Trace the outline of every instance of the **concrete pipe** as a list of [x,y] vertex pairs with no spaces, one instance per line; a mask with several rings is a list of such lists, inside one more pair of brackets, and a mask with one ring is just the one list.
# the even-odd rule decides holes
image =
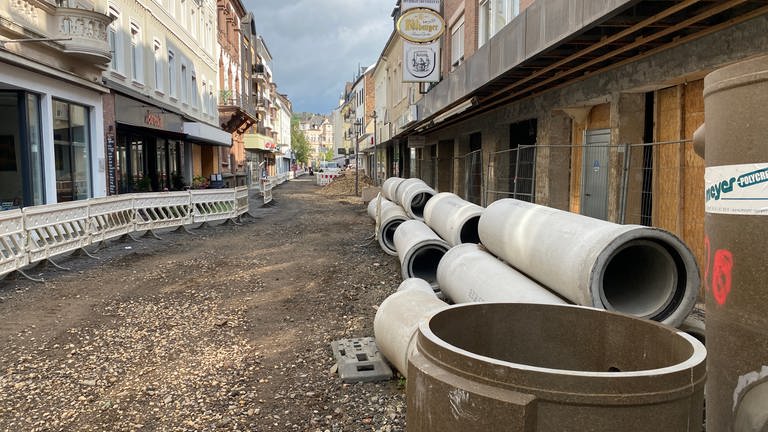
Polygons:
[[695,338],[664,325],[621,314],[579,306],[508,303],[475,303],[451,306],[438,311],[419,325],[415,346],[409,357],[407,388],[407,423],[409,432],[456,432],[501,430],[535,432],[583,431],[604,432],[673,432],[702,430],[706,350]]
[[430,283],[433,287],[437,287],[437,280],[436,273],[439,262],[449,248],[448,244],[435,233],[423,222],[415,220],[408,220],[400,224],[395,231],[394,238],[395,249],[398,254],[401,265],[401,271],[403,279],[414,278],[421,278]]
[[556,304],[566,304],[565,301],[495,257],[476,244],[461,244],[450,248],[440,261],[437,270],[437,280],[442,292],[455,303],[482,302],[506,302]]
[[489,251],[538,282],[574,303],[625,313],[678,327],[692,310],[697,299],[700,283],[698,266],[690,249],[673,234],[660,229],[636,225],[622,225],[512,199],[502,199],[488,206],[480,219],[479,232],[482,243]]
[[431,197],[427,202],[424,208],[424,217],[425,223],[452,246],[464,243],[479,243],[478,226],[480,217],[484,209],[476,204],[469,202],[450,192],[442,192]]
[[382,197],[379,199],[375,199],[370,202],[367,209],[368,213],[376,222],[376,236],[383,251],[388,254],[394,256],[398,255],[395,246],[394,239],[394,235],[397,228],[401,223],[409,220],[402,207]]
[[437,192],[421,180],[416,178],[411,178],[402,182],[398,187],[396,192],[397,198],[396,202],[400,204],[411,219],[424,220],[424,209],[430,198]]
[[398,186],[406,179],[398,177],[389,177],[383,182],[382,187],[382,193],[385,198],[391,201],[396,202],[396,193]]
[[378,308],[374,321],[374,332],[377,346],[384,356],[403,376],[407,378],[408,357],[414,346],[415,336],[420,322],[438,310],[448,306],[445,302],[439,300],[436,296],[429,283],[421,279],[411,278],[403,281],[396,292],[385,299]]
[[768,299],[766,258],[768,254],[768,191],[768,116],[764,115],[768,102],[768,56],[762,56],[720,69],[706,76],[704,80],[705,134],[705,236],[707,257],[706,272],[706,342],[710,354],[708,360],[709,380],[707,386],[707,431],[768,431]]

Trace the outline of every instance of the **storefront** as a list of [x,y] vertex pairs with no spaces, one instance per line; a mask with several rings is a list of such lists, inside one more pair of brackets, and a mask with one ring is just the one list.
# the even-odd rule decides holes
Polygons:
[[246,159],[254,164],[254,166],[259,166],[259,173],[260,177],[276,176],[278,173],[276,162],[275,154],[277,150],[276,145],[273,139],[264,135],[254,134],[244,134],[244,145],[246,152]]
[[106,187],[102,125],[102,95],[107,89],[96,84],[75,78],[67,80],[50,78],[45,75],[4,63],[0,73],[0,160],[0,209],[4,210],[29,206],[85,199],[105,195]]
[[207,184],[220,173],[220,162],[218,146],[231,145],[231,135],[209,125],[187,120],[180,115],[158,107],[116,93],[114,99],[116,127],[114,137],[107,135],[108,156],[108,163],[110,193],[121,193],[182,190]]

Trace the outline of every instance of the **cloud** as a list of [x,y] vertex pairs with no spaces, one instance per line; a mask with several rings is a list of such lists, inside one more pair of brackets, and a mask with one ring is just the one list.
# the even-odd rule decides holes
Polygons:
[[328,113],[337,106],[346,82],[352,79],[359,66],[368,67],[377,60],[393,30],[393,23],[390,15],[397,0],[243,0],[246,8],[254,13],[257,33],[261,34],[273,57],[273,74],[279,92],[287,94],[293,103],[294,111]]

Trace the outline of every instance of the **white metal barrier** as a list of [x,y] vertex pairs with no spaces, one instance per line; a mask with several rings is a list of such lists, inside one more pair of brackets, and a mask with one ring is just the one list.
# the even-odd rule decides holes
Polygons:
[[90,244],[91,240],[88,229],[88,211],[89,205],[88,201],[77,201],[73,202],[37,206],[24,208],[22,212],[24,216],[24,227],[27,233],[27,254],[29,258],[29,263],[34,263],[61,254],[77,250]]
[[6,274],[23,267],[29,264],[29,257],[26,250],[27,236],[24,226],[24,220],[22,211],[18,209],[0,212],[0,275]]
[[[249,190],[246,185],[232,189],[200,190],[177,192],[127,194],[79,201],[37,206],[0,212],[0,276],[4,275],[49,258],[132,232],[177,227],[197,222],[235,218],[247,212],[249,207]],[[271,201],[271,184],[269,196]]]
[[330,183],[337,177],[341,174],[337,173],[328,173],[324,172],[322,173],[316,173],[316,177],[317,185],[322,186],[324,186]]

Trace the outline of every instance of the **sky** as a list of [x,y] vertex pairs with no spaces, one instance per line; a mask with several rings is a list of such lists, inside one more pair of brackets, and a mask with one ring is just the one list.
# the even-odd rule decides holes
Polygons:
[[273,80],[278,86],[277,91],[287,95],[293,104],[293,111],[329,114],[337,107],[346,81],[352,81],[359,66],[368,67],[376,62],[393,30],[392,12],[397,0],[243,0],[244,7],[254,14],[257,32],[262,36],[273,58],[272,68]]

